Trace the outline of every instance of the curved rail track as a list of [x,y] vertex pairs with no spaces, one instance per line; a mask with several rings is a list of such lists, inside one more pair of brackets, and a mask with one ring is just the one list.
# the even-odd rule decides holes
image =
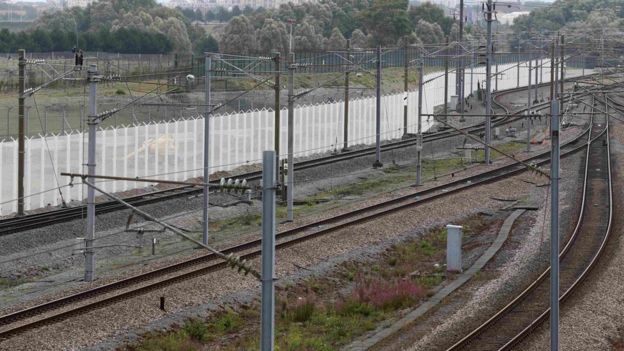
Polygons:
[[[218,260],[216,255],[208,254],[203,256],[138,275],[26,309],[9,314],[0,317],[0,338],[6,338],[14,334],[91,310],[103,307],[122,300],[167,286],[214,271],[226,268],[226,263]],[[455,180],[446,184],[418,191],[373,205],[278,233],[276,247],[279,249],[320,236],[410,207],[416,206],[472,188],[507,178],[527,170],[523,165],[512,163],[475,175]],[[260,255],[260,240],[255,240],[222,250],[226,254],[234,253],[248,260]],[[577,137],[562,145],[562,156],[570,155],[586,147],[583,137],[589,133],[589,128]],[[549,163],[549,152],[543,152],[524,160],[539,165]]]
[[[86,217],[86,205],[78,206],[31,214],[21,217],[17,217],[0,220],[0,236],[24,231],[82,218]],[[135,206],[141,206],[181,197],[200,194],[202,189],[190,186],[182,186],[128,197],[123,200]],[[362,149],[344,152],[334,155],[325,156],[295,163],[295,170],[298,171],[375,154],[375,147],[367,147]],[[508,124],[523,118],[524,109],[511,113],[507,108],[495,100],[506,95],[526,90],[526,88],[515,88],[499,92],[494,99],[495,104],[505,112],[507,116],[493,120],[493,126]],[[381,151],[386,152],[416,145],[416,138],[411,138],[381,145]],[[127,209],[115,201],[107,201],[97,204],[96,209],[97,214],[107,213]],[[423,142],[431,142],[461,135],[457,132],[449,130],[424,135]],[[262,174],[258,171],[236,175],[232,177],[250,180],[260,180]],[[464,128],[463,131],[470,133],[478,133],[484,130],[483,123]],[[545,103],[533,107],[545,106]]]
[[[603,251],[610,234],[613,213],[612,198],[611,165],[609,137],[609,119],[604,113],[594,113],[594,117],[586,153],[583,191],[579,217],[575,228],[567,243],[560,252],[560,302],[564,302],[594,266]],[[467,335],[453,345],[447,350],[510,350],[524,339],[537,327],[548,320],[549,312],[550,267],[545,270],[524,290],[505,306]],[[608,99],[605,105],[608,113]]]

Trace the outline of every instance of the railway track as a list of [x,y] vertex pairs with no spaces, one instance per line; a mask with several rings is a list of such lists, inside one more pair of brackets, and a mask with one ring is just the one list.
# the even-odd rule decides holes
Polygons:
[[[219,261],[215,255],[208,254],[203,256],[138,275],[26,309],[9,314],[0,317],[0,339],[46,324],[76,315],[167,286],[225,268],[227,263]],[[496,168],[483,173],[455,180],[446,184],[418,191],[376,204],[284,231],[277,234],[277,250],[386,215],[411,207],[416,206],[472,188],[507,178],[525,171],[525,166],[514,163]],[[254,240],[246,243],[228,248],[222,251],[226,254],[236,254],[247,260],[260,256],[260,240]],[[584,133],[562,145],[562,156],[570,155],[586,147],[583,137],[589,133],[589,127]],[[543,152],[524,160],[539,165],[549,163],[549,152]]]
[[[609,139],[609,121],[605,114],[594,113],[589,141],[586,153],[583,191],[579,217],[575,228],[569,240],[560,252],[560,303],[565,300],[588,274],[600,256],[609,237],[613,212],[612,201],[611,166]],[[548,320],[549,310],[550,268],[547,268],[524,290],[505,306],[467,335],[450,347],[447,351],[466,350],[509,350],[516,346],[536,328]]]
[[[78,206],[60,209],[0,220],[0,236],[6,235],[65,222],[86,217],[86,205]],[[128,197],[123,200],[135,206],[143,206],[181,197],[196,195],[201,193],[202,189],[190,186],[182,186]],[[362,149],[345,152],[334,155],[325,156],[295,163],[295,170],[299,171],[375,154],[375,147],[367,147]],[[513,122],[523,118],[524,108],[511,114],[508,108],[497,102],[496,99],[508,94],[523,91],[527,88],[514,88],[497,94],[494,100],[495,104],[508,115],[493,121],[493,127]],[[386,152],[416,145],[416,139],[412,138],[383,144],[381,148],[382,152]],[[125,207],[114,201],[107,201],[96,205],[96,214],[103,214],[125,209]],[[430,142],[460,136],[457,132],[449,130],[425,135],[423,142]],[[258,171],[239,174],[232,177],[251,181],[260,180],[262,174]],[[482,124],[464,128],[467,133],[479,133],[485,129]],[[545,106],[545,104],[541,104],[534,107]]]

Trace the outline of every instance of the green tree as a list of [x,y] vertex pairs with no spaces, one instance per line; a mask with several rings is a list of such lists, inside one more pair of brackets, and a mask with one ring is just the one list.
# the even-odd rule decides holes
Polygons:
[[420,20],[424,20],[430,23],[434,23],[438,24],[445,34],[450,34],[452,26],[455,21],[450,17],[446,16],[443,9],[437,5],[429,2],[426,2],[421,5],[410,8],[409,13],[409,17],[411,22],[414,27],[417,26]]
[[328,50],[343,50],[346,46],[346,40],[338,28],[334,28],[331,35],[328,39],[325,47],[327,51]]
[[408,34],[412,31],[407,9],[408,5],[408,0],[373,0],[371,6],[361,12],[361,19],[362,23],[370,32],[376,45],[387,45],[394,44],[399,38]]
[[289,37],[285,26],[283,23],[273,19],[266,19],[262,28],[258,30],[256,34],[258,46],[258,51],[262,54],[269,54],[275,51],[278,51],[285,54],[289,48]]
[[256,43],[255,32],[252,25],[247,17],[243,15],[233,18],[226,26],[219,44],[222,53],[241,54],[245,55],[256,51]]

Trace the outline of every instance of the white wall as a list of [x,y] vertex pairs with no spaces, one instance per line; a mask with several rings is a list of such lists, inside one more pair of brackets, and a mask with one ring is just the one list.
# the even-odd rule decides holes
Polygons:
[[[203,158],[203,117],[193,119],[136,125],[120,128],[108,128],[97,132],[97,174],[130,177],[153,177],[161,179],[183,180],[201,175]],[[26,140],[25,191],[27,198],[25,204],[27,210],[60,204],[61,198],[57,188],[57,179],[66,202],[85,199],[86,190],[81,186],[66,187],[70,179],[60,176],[60,172],[85,172],[87,136],[80,133],[34,137]],[[211,125],[210,148],[211,172],[232,170],[241,166],[260,162],[262,150],[273,149],[273,110],[262,109],[248,112],[213,116],[210,121]],[[306,156],[342,148],[343,138],[344,102],[296,107],[295,112],[295,157]],[[16,212],[17,140],[0,141],[0,216]],[[363,98],[350,101],[349,145],[372,144],[375,139],[375,98]],[[401,138],[403,123],[403,94],[382,96],[381,117],[381,140]],[[425,76],[425,81],[434,79],[425,85],[423,113],[433,113],[433,107],[443,103],[444,80],[439,71]],[[510,68],[500,79],[498,85],[499,90],[516,87],[517,65],[509,64],[498,67],[500,72]],[[408,132],[417,132],[417,90],[408,94]],[[145,186],[145,183],[127,182],[101,182],[105,190],[118,192]],[[285,157],[287,150],[287,130],[288,110],[281,110],[280,153]],[[484,68],[474,69],[475,76],[472,89],[476,90],[477,78],[483,79]],[[527,68],[522,64],[520,72],[521,86],[527,83]],[[470,90],[470,70],[466,69],[466,95]],[[451,73],[449,94],[453,95],[455,76]],[[580,71],[568,69],[567,76],[580,75]],[[423,130],[427,130],[432,123],[423,118]],[[550,78],[544,75],[544,82]]]

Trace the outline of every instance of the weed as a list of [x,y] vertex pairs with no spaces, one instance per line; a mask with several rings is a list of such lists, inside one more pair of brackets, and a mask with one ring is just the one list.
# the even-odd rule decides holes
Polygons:
[[436,252],[436,248],[433,245],[429,240],[424,239],[420,241],[419,247],[420,251],[426,256],[431,257]]
[[185,332],[193,339],[201,342],[207,340],[208,327],[207,324],[200,320],[193,319],[184,324],[183,331]]
[[7,278],[0,278],[0,288],[8,288],[16,286],[23,284],[27,282],[27,280],[22,278],[13,279]]
[[243,322],[241,317],[236,313],[232,311],[228,311],[221,315],[217,319],[212,325],[218,332],[223,333],[229,333],[236,330],[241,326]]
[[286,314],[291,321],[301,323],[309,321],[314,313],[316,309],[315,303],[307,298],[299,298],[296,302],[292,307],[287,307],[287,312]]
[[409,280],[400,280],[392,282],[377,280],[365,281],[360,282],[352,294],[352,298],[356,301],[386,310],[394,310],[403,308],[415,302],[422,297],[426,295],[426,291],[419,285]]

